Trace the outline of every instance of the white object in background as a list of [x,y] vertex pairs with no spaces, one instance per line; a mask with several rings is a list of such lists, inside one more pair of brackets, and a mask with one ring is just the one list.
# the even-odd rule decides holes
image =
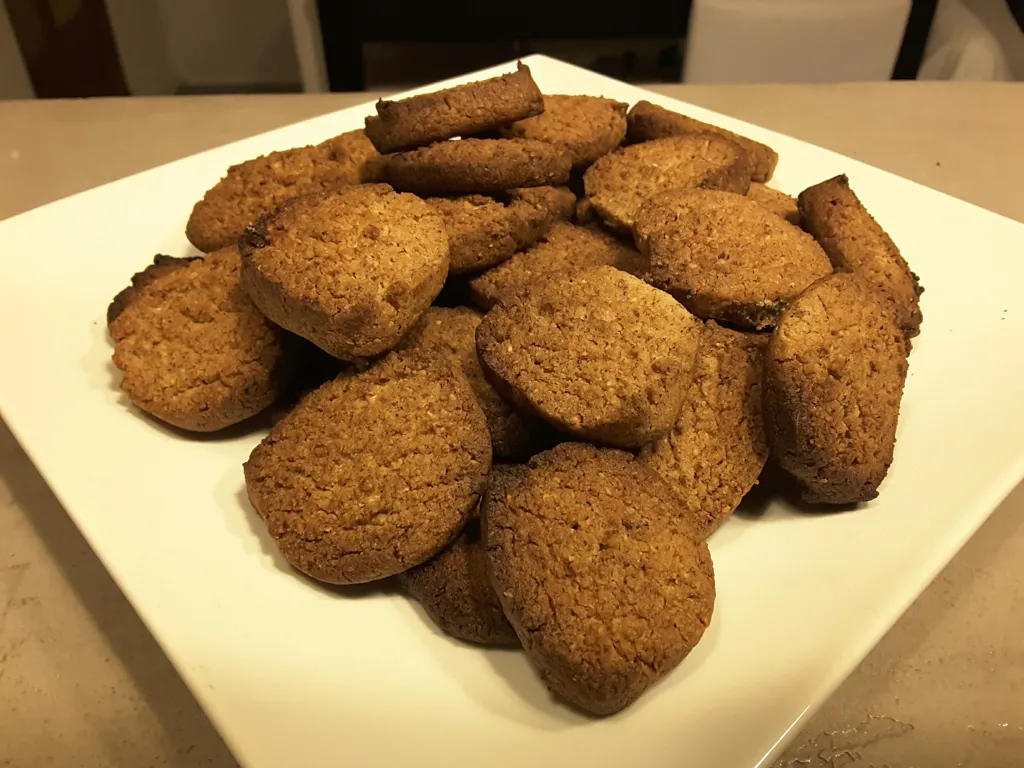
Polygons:
[[330,90],[323,49],[322,38],[316,0],[286,0],[294,45],[301,75],[303,91],[307,93],[326,92]]
[[1005,55],[997,39],[981,21],[960,0],[940,0],[936,12],[918,76],[922,80],[948,80],[977,81],[1010,80],[1011,78]]
[[810,82],[886,80],[890,78],[900,48],[912,0],[693,0],[687,36],[683,79],[688,82]]

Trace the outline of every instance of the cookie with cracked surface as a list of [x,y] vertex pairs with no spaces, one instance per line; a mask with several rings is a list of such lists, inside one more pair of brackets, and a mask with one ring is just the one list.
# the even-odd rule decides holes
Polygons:
[[396,101],[379,100],[376,106],[377,115],[365,119],[365,133],[380,152],[389,153],[412,149],[457,136],[465,136],[487,131],[500,125],[542,113],[544,106],[542,96],[532,77],[528,66],[519,61],[515,72]]
[[[489,580],[479,515],[477,510],[451,545],[433,558],[422,564],[400,574],[397,580],[408,594],[419,602],[430,619],[445,633],[460,640],[490,646],[506,647],[519,645],[518,637],[505,616],[499,600]],[[488,488],[508,469],[496,464],[488,478]]]
[[268,321],[249,298],[241,284],[239,250],[234,246],[213,252],[202,259],[165,261],[159,257],[146,278],[136,277],[134,286],[113,301],[108,330],[114,342],[113,363],[122,373],[120,388],[138,408],[161,420],[186,431],[211,432],[236,424],[266,409],[283,390],[287,380],[281,330]]
[[362,131],[350,131],[316,145],[273,152],[230,167],[224,177],[214,185],[194,207],[186,226],[186,236],[199,250],[207,252],[236,243],[246,228],[261,217],[272,213],[284,201],[303,195],[338,189],[347,186],[376,180],[380,172],[380,156]]
[[291,201],[247,231],[241,242],[244,284],[256,305],[275,323],[315,343],[330,354],[341,359],[354,360],[375,356],[393,347],[440,292],[448,271],[448,238],[441,215],[427,203],[413,195],[396,193],[386,185],[359,185],[333,193],[304,197]]
[[536,139],[564,147],[571,155],[573,168],[586,167],[600,157],[618,148],[625,137],[627,128],[626,113],[628,104],[607,98],[581,95],[544,95],[544,111],[540,114],[517,121],[499,128],[499,134],[508,138]]
[[681,188],[721,189],[743,195],[749,190],[750,174],[746,153],[735,143],[714,134],[696,134],[660,139],[624,147],[597,160],[584,174],[585,191],[590,202],[606,224],[619,231],[631,231],[636,211],[650,198],[666,190]]
[[724,328],[710,321],[702,333],[693,382],[675,425],[667,436],[642,448],[638,459],[661,476],[680,502],[688,521],[704,536],[708,536],[727,519],[758,480],[769,453],[763,427],[762,400],[763,353],[768,341],[768,335],[744,333]]
[[529,659],[549,688],[570,704],[594,715],[608,715],[625,708],[678,665],[699,642],[712,618],[715,599],[714,570],[706,543],[682,522],[676,500],[657,475],[624,452],[569,442],[532,458],[527,466],[513,468],[504,482],[488,490],[483,507],[484,535],[490,579]]
[[711,133],[722,136],[734,142],[744,149],[749,159],[752,181],[763,183],[771,179],[778,161],[778,155],[771,147],[715,125],[709,124],[653,104],[645,100],[636,103],[630,110],[628,116],[628,139],[633,142],[641,142],[673,136],[706,133]]
[[840,175],[803,190],[798,199],[802,224],[819,242],[838,271],[854,272],[877,289],[896,314],[898,321],[908,338],[918,335],[922,319],[919,299],[923,289],[892,239],[870,214],[850,187],[846,175]]
[[778,464],[803,484],[808,502],[846,504],[874,499],[892,461],[901,400],[908,367],[907,342],[894,317],[875,290],[853,274],[838,273],[814,284],[786,309],[772,335],[766,357],[764,389],[764,415],[766,435]]
[[414,150],[391,155],[384,166],[387,180],[397,189],[424,195],[495,192],[521,187],[564,184],[569,180],[571,161],[568,151],[542,141],[523,139],[467,139],[441,142]]
[[567,276],[592,267],[611,266],[637,276],[645,269],[645,262],[638,250],[597,227],[582,227],[563,222],[556,224],[532,247],[514,255],[510,259],[470,280],[470,294],[472,302],[486,311],[499,302],[506,303],[524,295],[528,288],[537,278],[560,274]]
[[633,229],[639,249],[650,259],[647,282],[673,295],[695,315],[759,330],[773,326],[785,306],[816,280],[831,273],[832,267],[825,253],[810,235],[787,223],[759,203],[740,195],[722,191],[675,189],[650,199],[637,213]]
[[746,196],[751,199],[763,205],[793,225],[800,226],[800,217],[796,199],[791,196],[760,183],[752,182]]
[[523,418],[503,400],[485,378],[476,353],[476,331],[483,316],[474,309],[466,307],[449,308],[431,307],[421,317],[399,344],[399,349],[411,349],[430,355],[445,355],[459,366],[469,382],[485,415],[495,457],[503,459],[521,458],[528,455],[531,444],[529,427]]
[[285,559],[294,567],[313,578],[335,584],[362,583],[394,575],[432,558],[452,542],[476,507],[492,462],[486,422],[469,384],[448,360],[431,360],[412,353],[392,354],[364,371],[335,378],[312,393],[274,427],[243,464],[248,497]]
[[677,418],[691,380],[701,324],[671,296],[614,267],[599,267],[576,274],[535,283],[525,297],[490,309],[476,332],[479,359],[499,392],[521,408],[540,417],[562,431],[616,447],[637,447],[668,434]]

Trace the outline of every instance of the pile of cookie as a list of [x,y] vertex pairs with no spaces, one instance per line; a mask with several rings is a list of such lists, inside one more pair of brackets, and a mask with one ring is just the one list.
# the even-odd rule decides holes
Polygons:
[[269,414],[274,425],[243,466],[248,497],[287,562],[313,579],[344,585],[396,578],[442,631],[468,642],[521,647],[549,688],[566,702],[599,716],[623,709],[679,663],[700,640],[712,617],[716,589],[707,539],[758,481],[770,456],[798,482],[810,503],[849,504],[874,499],[891,463],[911,339],[920,327],[919,284],[898,250],[841,176],[814,185],[795,199],[768,187],[778,156],[766,145],[643,101],[633,106],[597,96],[541,95],[526,66],[510,74],[400,101],[381,101],[363,130],[236,164],[195,206],[185,234],[205,256],[183,259],[159,256],[110,305],[107,318],[122,389],[139,409],[181,430],[211,432]]

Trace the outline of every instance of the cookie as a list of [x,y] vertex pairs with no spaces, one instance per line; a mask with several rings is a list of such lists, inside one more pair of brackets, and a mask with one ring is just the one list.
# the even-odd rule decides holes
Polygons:
[[522,139],[464,139],[455,141],[447,141],[390,156],[385,165],[386,179],[397,189],[428,195],[481,192],[497,192],[517,187],[565,184],[569,178],[572,159],[564,149],[541,141]]
[[542,96],[530,73],[529,67],[519,62],[515,72],[397,101],[380,100],[376,105],[377,115],[366,117],[365,133],[381,153],[389,153],[411,149],[453,137],[471,135],[540,113],[545,109]]
[[412,195],[395,193],[386,185],[360,185],[333,193],[296,199],[248,230],[241,241],[244,283],[255,304],[275,323],[309,340],[337,358],[352,360],[375,356],[393,347],[440,291],[448,271],[448,241],[441,215],[429,204]]
[[[398,575],[398,582],[408,594],[419,602],[428,616],[444,633],[461,640],[482,645],[503,647],[519,645],[518,638],[505,616],[499,600],[489,580],[479,515],[475,513],[452,544],[427,562]],[[507,468],[496,464],[488,478],[488,488]]]
[[506,480],[488,489],[483,508],[485,546],[490,578],[504,610],[527,655],[550,690],[577,708],[600,716],[622,710],[678,665],[698,643],[712,619],[715,599],[714,571],[707,545],[681,522],[681,510],[659,477],[624,452],[568,442],[531,459],[527,466],[513,468]]
[[338,189],[347,186],[375,180],[379,172],[380,157],[362,131],[350,131],[319,144],[270,153],[230,167],[225,177],[215,184],[194,207],[186,226],[186,237],[199,250],[207,252],[236,243],[246,227],[254,223],[262,216],[272,213],[282,202],[302,195]]
[[436,197],[426,199],[442,216],[449,241],[451,274],[478,272],[506,260],[515,252],[532,244],[550,227],[552,216],[548,209],[519,198],[502,199],[484,195],[476,194],[457,197]]
[[566,223],[557,223],[534,246],[513,256],[505,262],[471,279],[470,294],[473,303],[487,311],[498,302],[509,302],[523,295],[527,288],[536,278],[555,274],[572,275],[585,269],[600,266],[611,266],[638,276],[646,266],[639,251],[598,228],[576,226]]
[[540,114],[517,121],[499,128],[499,134],[507,138],[520,138],[541,140],[565,148],[571,155],[573,168],[586,167],[600,157],[618,148],[625,137],[627,128],[626,113],[628,104],[601,97],[573,95],[544,95],[544,111]]
[[800,227],[800,217],[796,199],[791,196],[757,182],[752,182],[746,196],[751,199],[763,205],[790,223]]
[[485,415],[495,458],[510,459],[523,457],[529,453],[530,436],[527,424],[498,394],[486,380],[477,356],[475,336],[483,315],[467,307],[448,308],[430,307],[400,343],[399,348],[416,350],[425,354],[447,356],[460,367],[470,384]]
[[637,447],[667,434],[676,421],[692,376],[701,324],[670,296],[613,267],[601,267],[536,283],[524,298],[491,308],[477,330],[477,347],[480,361],[503,396],[563,431],[615,447]]
[[569,220],[573,215],[576,207],[577,197],[567,186],[538,186],[536,187],[526,187],[509,190],[509,197],[513,200],[522,200],[548,212],[553,220]]
[[243,468],[249,500],[264,522],[282,555],[292,566],[315,579],[336,584],[364,583],[400,573],[433,557],[453,541],[478,503],[492,459],[485,418],[466,379],[446,360],[432,360],[410,353],[392,354],[360,373],[339,376],[303,399],[253,451]]
[[268,322],[248,297],[241,284],[239,250],[234,246],[213,252],[201,260],[171,260],[158,256],[147,277],[134,276],[132,288],[118,295],[113,304],[108,329],[114,343],[113,363],[122,373],[120,388],[139,409],[169,424],[190,431],[211,432],[236,424],[266,409],[283,390],[287,380],[281,330]]
[[747,328],[761,329],[773,326],[785,306],[816,280],[832,272],[828,258],[811,236],[792,226],[760,204],[742,196],[723,191],[675,189],[652,198],[636,214],[634,226],[637,243],[650,262],[646,279],[653,285],[672,294],[694,314]]
[[743,333],[720,327],[712,321],[704,328],[698,353],[694,378],[679,416],[669,435],[642,448],[638,460],[659,474],[676,496],[692,526],[704,536],[710,535],[735,509],[746,494],[757,482],[768,456],[762,416],[763,351],[768,341],[767,335]]
[[647,101],[640,101],[633,106],[628,115],[628,139],[633,142],[642,142],[671,136],[706,133],[716,134],[734,142],[744,149],[749,159],[751,177],[753,181],[764,183],[771,179],[778,161],[778,154],[768,146],[720,127],[700,121],[653,104]]
[[898,323],[908,338],[918,335],[922,319],[919,298],[923,290],[916,275],[912,271],[891,238],[868,212],[851,188],[845,175],[840,175],[804,190],[798,199],[802,224],[821,244],[837,271],[853,272],[880,291],[897,316]]
[[810,502],[845,504],[874,499],[892,461],[901,399],[908,368],[906,340],[894,317],[876,291],[853,274],[838,273],[814,284],[786,309],[771,338],[766,357],[764,409],[765,429],[772,451],[780,466],[798,479],[805,488],[805,498]]
[[588,198],[582,197],[578,199],[573,216],[573,222],[580,225],[601,224],[601,218]]
[[106,317],[108,327],[129,305],[137,299],[142,289],[161,276],[177,269],[187,267],[189,263],[197,260],[202,257],[174,257],[162,254],[157,254],[152,263],[132,276],[130,285],[117,294],[108,306]]
[[720,189],[745,195],[750,185],[750,173],[746,153],[736,144],[721,137],[709,134],[696,134],[660,139],[622,148],[599,159],[584,173],[584,183],[587,196],[596,211],[609,226],[627,232],[631,229],[636,212],[648,199],[666,190],[678,188],[697,188]]

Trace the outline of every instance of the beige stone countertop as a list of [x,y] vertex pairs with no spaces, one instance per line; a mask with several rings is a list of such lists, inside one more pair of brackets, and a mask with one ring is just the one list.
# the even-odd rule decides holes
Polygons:
[[[11,766],[217,766],[235,766],[235,761],[166,658],[5,427],[0,422],[0,768]],[[795,739],[777,765],[789,768],[1024,766],[1024,485],[1018,487]],[[712,86],[668,85],[653,89],[829,148],[1024,222],[1024,83],[983,84],[894,82],[871,84]],[[204,149],[374,98],[375,94],[191,97],[0,102],[0,218]]]

